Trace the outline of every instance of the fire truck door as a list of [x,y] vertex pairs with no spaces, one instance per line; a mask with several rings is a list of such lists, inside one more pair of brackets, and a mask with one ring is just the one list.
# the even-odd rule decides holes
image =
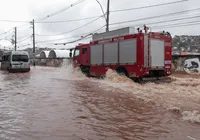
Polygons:
[[154,39],[150,39],[150,63],[152,68],[164,68],[164,62],[165,54],[164,56],[165,52],[165,45],[164,40]]
[[84,66],[85,65],[89,63],[88,58],[89,57],[88,54],[88,48],[82,48],[82,55],[81,62]]

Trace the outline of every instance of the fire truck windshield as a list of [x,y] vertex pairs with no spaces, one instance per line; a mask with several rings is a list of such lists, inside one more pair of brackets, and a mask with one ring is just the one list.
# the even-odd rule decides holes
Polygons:
[[77,55],[78,57],[80,53],[80,49],[78,48],[76,48],[74,54],[75,58]]

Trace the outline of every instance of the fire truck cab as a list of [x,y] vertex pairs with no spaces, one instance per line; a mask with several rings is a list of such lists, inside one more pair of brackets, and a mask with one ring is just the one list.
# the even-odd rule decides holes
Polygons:
[[75,47],[73,58],[73,67],[79,67],[87,76],[98,77],[105,76],[107,70],[110,69],[116,70],[119,74],[123,74],[132,79],[138,79],[146,77],[156,77],[169,76],[171,73],[172,42],[172,38],[169,32],[148,32],[148,28],[144,25],[144,30],[137,29],[138,32],[134,32],[134,29],[131,27],[124,28],[116,30],[98,34],[94,34],[92,38],[93,38],[91,42],[87,44],[80,44]]
[[73,65],[75,68],[78,67],[82,70],[81,71],[87,75],[89,75],[90,69],[90,44],[78,44],[80,45],[76,46],[74,51],[73,58]]

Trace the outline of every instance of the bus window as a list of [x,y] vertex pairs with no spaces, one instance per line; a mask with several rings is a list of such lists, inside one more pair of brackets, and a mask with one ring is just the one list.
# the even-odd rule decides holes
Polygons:
[[12,57],[12,61],[16,61],[27,62],[29,61],[29,59],[27,55],[13,55]]

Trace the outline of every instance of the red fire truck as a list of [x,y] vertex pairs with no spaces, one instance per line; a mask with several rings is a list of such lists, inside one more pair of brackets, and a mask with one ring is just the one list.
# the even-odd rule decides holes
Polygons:
[[75,68],[79,67],[87,76],[92,77],[104,77],[108,69],[116,70],[119,74],[123,74],[132,79],[137,80],[141,80],[142,78],[153,77],[163,77],[171,75],[172,60],[172,38],[170,33],[164,31],[162,32],[150,32],[148,27],[144,26],[144,29],[137,28],[137,33],[133,27],[129,27],[103,33],[95,34],[92,37],[92,41],[87,44],[80,44],[77,46],[75,48],[73,56],[73,65]]

